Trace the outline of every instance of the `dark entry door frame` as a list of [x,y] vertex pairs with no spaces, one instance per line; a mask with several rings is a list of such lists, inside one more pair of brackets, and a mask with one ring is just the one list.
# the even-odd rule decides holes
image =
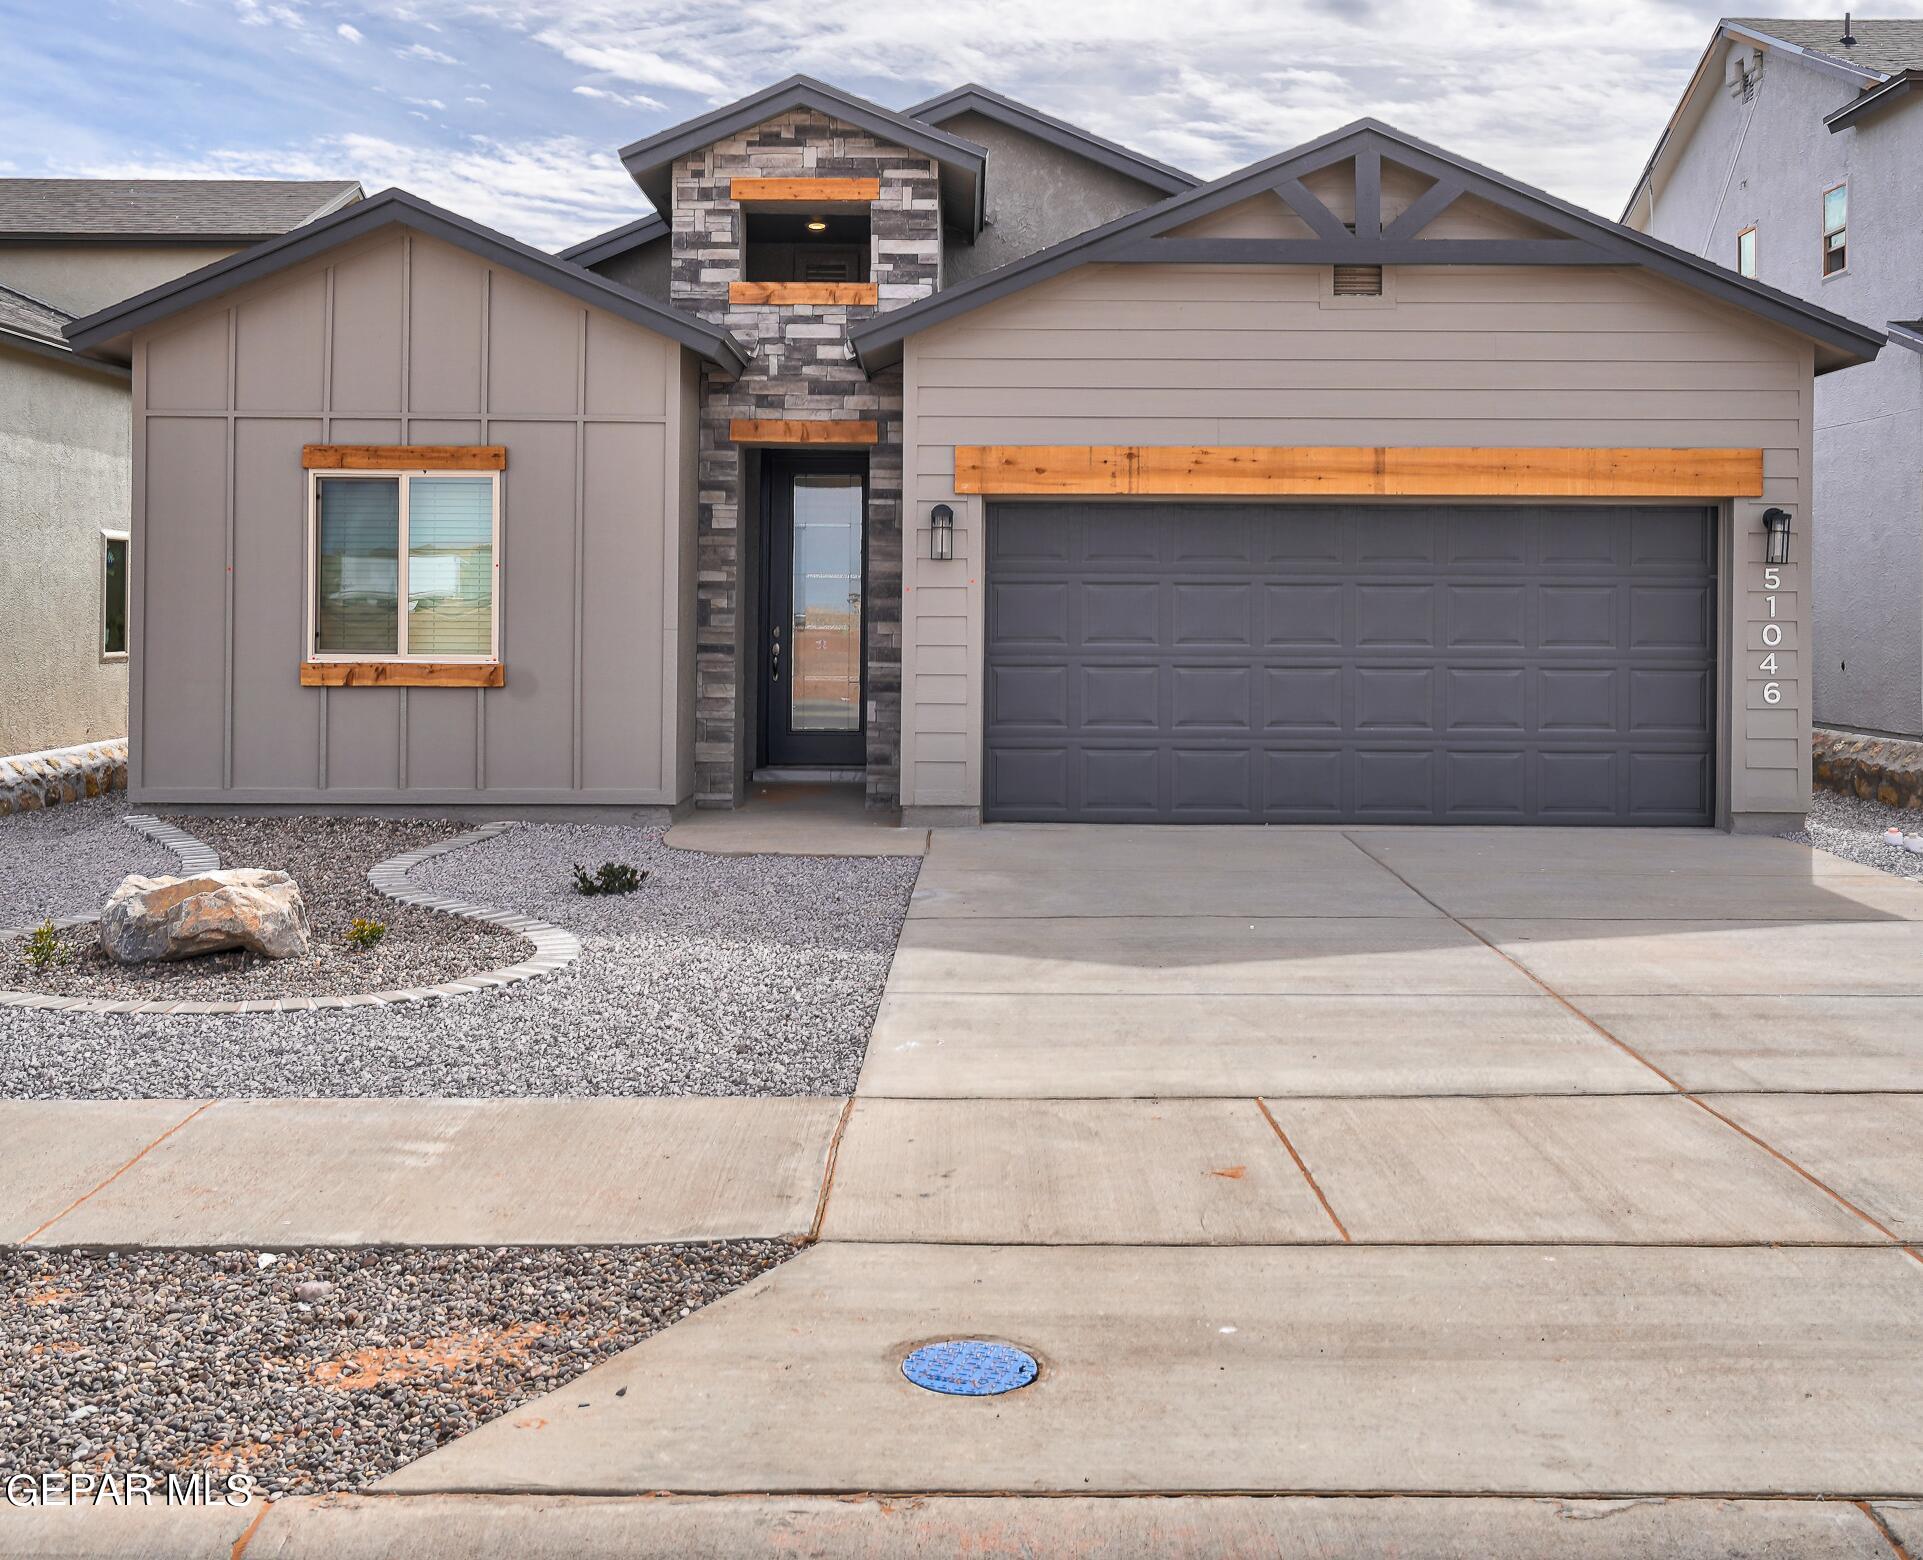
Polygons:
[[[869,490],[867,453],[767,450],[761,461],[762,564],[756,642],[759,688],[759,762],[774,767],[857,769],[865,767],[869,619],[867,523]],[[812,729],[805,715],[798,719],[795,710],[795,675],[806,668],[807,647],[797,647],[795,590],[795,480],[812,476],[853,476],[859,478],[861,535],[859,544],[858,687],[851,729]]]

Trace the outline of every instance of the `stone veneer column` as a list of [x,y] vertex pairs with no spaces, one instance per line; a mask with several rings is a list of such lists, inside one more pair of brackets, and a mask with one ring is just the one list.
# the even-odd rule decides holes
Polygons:
[[869,805],[894,806],[900,791],[902,564],[902,387],[898,369],[871,381],[847,352],[847,326],[878,311],[870,306],[733,305],[727,284],[743,278],[744,216],[729,195],[733,176],[879,178],[880,194],[871,211],[871,273],[883,311],[933,293],[939,283],[941,236],[937,170],[933,161],[809,110],[779,116],[676,162],[673,179],[671,301],[730,330],[754,356],[742,376],[732,383],[704,370],[699,435],[696,794],[698,805],[728,807],[740,801],[748,742],[741,691],[756,608],[740,599],[743,458],[728,434],[733,418],[868,419],[878,422],[879,442],[869,450],[866,621],[868,700],[873,713],[866,722],[866,788]]

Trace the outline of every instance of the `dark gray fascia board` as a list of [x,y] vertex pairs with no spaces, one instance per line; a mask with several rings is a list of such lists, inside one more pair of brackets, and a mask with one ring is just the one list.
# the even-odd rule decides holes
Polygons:
[[981,276],[966,284],[851,326],[849,338],[869,372],[897,360],[906,337],[1081,265],[1111,259],[1164,231],[1369,150],[1588,244],[1622,264],[1642,267],[1817,341],[1836,355],[1833,361],[1818,363],[1818,373],[1873,358],[1886,341],[1881,333],[1625,227],[1435,147],[1374,120],[1365,119]]
[[1864,93],[1842,107],[1825,116],[1823,121],[1831,133],[1837,133],[1876,116],[1909,94],[1923,79],[1923,71],[1906,70]]
[[395,224],[449,243],[679,342],[730,374],[740,373],[748,356],[733,336],[597,275],[397,189],[392,189],[66,325],[63,333],[78,352],[108,352],[119,338],[239,286],[268,277],[348,242]]
[[584,267],[591,267],[668,236],[670,229],[666,220],[657,211],[556,252],[556,258]]
[[[983,213],[983,182],[987,154],[983,148],[905,115],[853,96],[804,75],[795,75],[742,99],[623,147],[618,154],[630,175],[659,211],[671,208],[670,170],[675,159],[793,108],[812,108],[934,159],[946,175],[943,206],[950,225],[964,229],[971,238],[980,232]],[[959,188],[945,187],[952,180]]]
[[1623,209],[1621,220],[1625,221],[1652,177],[1655,167],[1669,143],[1684,108],[1697,89],[1705,69],[1724,37],[1734,35],[1778,51],[1818,72],[1860,86],[1873,85],[1886,79],[1883,74],[1864,67],[1857,67],[1808,50],[1766,33],[1725,19],[1719,21],[1671,115],[1644,165]]
[[959,116],[971,112],[1018,130],[1096,164],[1171,195],[1203,182],[1194,176],[979,85],[971,82],[903,111],[909,116],[938,127]]
[[1923,355],[1923,320],[1891,321],[1886,324],[1889,341]]
[[103,359],[80,355],[67,345],[16,331],[0,326],[0,347],[16,349],[53,360],[70,367],[102,373],[125,380],[131,378],[131,369],[126,365]]
[[1510,266],[1622,265],[1622,257],[1577,239],[1308,239],[1304,240],[1148,238],[1104,256],[1104,263],[1160,264],[1397,265],[1445,264]]

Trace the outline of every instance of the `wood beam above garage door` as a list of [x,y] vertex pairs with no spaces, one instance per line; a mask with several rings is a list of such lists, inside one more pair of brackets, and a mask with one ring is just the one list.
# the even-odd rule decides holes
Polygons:
[[1203,496],[1713,498],[1761,496],[1764,480],[1760,449],[1696,448],[1261,447],[1257,446],[957,446],[955,492],[996,496],[1084,495]]

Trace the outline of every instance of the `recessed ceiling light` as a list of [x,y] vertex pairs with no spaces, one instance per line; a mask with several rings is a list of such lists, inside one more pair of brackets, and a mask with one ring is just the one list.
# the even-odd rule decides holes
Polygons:
[[816,218],[807,220],[806,227],[810,232],[821,232],[826,230],[827,224],[824,219]]

